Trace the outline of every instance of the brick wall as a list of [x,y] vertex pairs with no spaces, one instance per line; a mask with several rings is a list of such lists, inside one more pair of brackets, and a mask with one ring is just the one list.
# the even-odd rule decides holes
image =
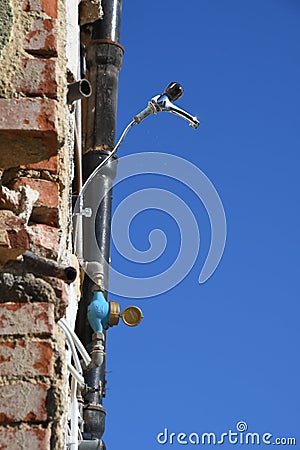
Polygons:
[[66,104],[67,68],[65,45],[66,37],[66,6],[64,0],[3,0],[0,9],[1,20],[0,57],[1,78],[0,83],[0,337],[0,450],[41,449],[63,449],[66,414],[66,389],[67,381],[65,339],[56,322],[65,314],[72,290],[64,281],[48,273],[42,274],[29,264],[25,265],[23,256],[25,252],[32,252],[36,256],[61,265],[71,264],[70,219],[70,181],[72,177],[72,134],[73,114]]

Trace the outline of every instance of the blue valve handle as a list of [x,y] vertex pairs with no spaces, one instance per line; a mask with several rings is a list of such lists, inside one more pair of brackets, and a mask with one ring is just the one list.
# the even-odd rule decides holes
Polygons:
[[107,329],[109,327],[110,311],[109,302],[107,302],[102,292],[100,291],[95,291],[91,302],[88,307],[87,314],[88,320],[90,325],[94,332],[103,332],[103,329]]

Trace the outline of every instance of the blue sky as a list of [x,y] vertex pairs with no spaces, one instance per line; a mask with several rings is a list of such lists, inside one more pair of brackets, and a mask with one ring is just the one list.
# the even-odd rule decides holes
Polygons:
[[[140,326],[131,329],[122,324],[108,331],[106,422],[105,441],[109,450],[128,449],[134,450],[182,447],[178,444],[157,444],[156,436],[166,428],[172,433],[213,432],[218,434],[235,429],[237,421],[246,421],[249,431],[260,433],[269,432],[275,437],[296,437],[300,443],[299,280],[300,216],[299,212],[300,74],[300,4],[298,0],[192,0],[188,2],[173,0],[123,1],[121,37],[125,52],[119,85],[118,134],[138,111],[143,109],[151,97],[162,92],[169,81],[179,81],[183,86],[186,94],[176,103],[199,117],[201,124],[198,130],[191,129],[186,122],[170,114],[151,116],[132,130],[119,150],[119,157],[140,152],[163,152],[182,157],[199,167],[213,183],[221,198],[226,214],[228,230],[225,252],[217,270],[205,284],[198,284],[198,277],[210,245],[210,224],[205,208],[188,188],[164,177],[147,175],[136,177],[114,190],[114,207],[128,195],[140,189],[158,187],[172,192],[183,198],[195,215],[201,235],[200,251],[192,270],[182,282],[168,292],[149,299],[130,299],[111,295],[110,299],[119,301],[123,308],[132,303],[141,307],[145,316]],[[162,211],[152,209],[139,214],[130,226],[131,243],[141,250],[147,250],[149,231],[160,227],[168,237],[167,250],[157,261],[148,265],[134,263],[123,258],[112,247],[112,264],[123,273],[140,277],[153,275],[165,269],[176,256],[181,235],[174,219]]]

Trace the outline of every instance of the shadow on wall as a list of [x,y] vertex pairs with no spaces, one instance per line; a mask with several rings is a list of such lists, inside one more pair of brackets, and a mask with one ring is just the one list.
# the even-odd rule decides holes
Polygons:
[[5,46],[9,43],[11,36],[12,27],[13,23],[13,16],[12,7],[10,1],[11,0],[2,0],[0,6],[0,27],[1,31],[0,38],[0,59],[3,50]]

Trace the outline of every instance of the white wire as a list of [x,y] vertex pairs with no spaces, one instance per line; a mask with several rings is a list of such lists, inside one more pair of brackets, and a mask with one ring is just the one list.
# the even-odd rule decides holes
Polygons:
[[131,128],[132,127],[137,123],[133,120],[127,125],[117,143],[114,148],[109,154],[96,168],[87,179],[83,185],[81,190],[79,194],[79,198],[82,196],[86,188],[89,183],[98,173],[103,166],[116,152],[120,146],[124,139],[127,134]]
[[84,347],[82,343],[76,334],[70,326],[66,319],[63,318],[59,320],[61,321],[59,322],[63,323],[68,330],[70,334],[71,335],[75,345],[80,353],[84,361],[87,366],[90,364],[91,360],[91,359],[88,353]]
[[84,386],[85,382],[83,377],[71,364],[67,363],[67,367],[70,373],[77,381],[80,385]]
[[60,319],[58,322],[58,324],[62,329],[65,333],[67,340],[71,350],[74,361],[75,366],[77,370],[81,375],[82,373],[82,369],[78,356],[74,342],[71,335],[68,330],[68,329]]
[[82,368],[78,356],[76,348],[79,350],[86,363],[89,364],[90,360],[91,360],[81,342],[66,320],[61,318],[58,323],[64,332],[70,348],[74,361],[76,368],[71,365],[72,364],[67,363],[67,367],[72,377],[71,384],[71,400],[69,408],[70,414],[70,427],[68,427],[69,431],[69,440],[67,447],[71,450],[78,450],[79,415],[78,401],[76,396],[77,388],[77,383],[84,387],[85,382],[82,373]]
[[78,403],[76,395],[77,389],[77,380],[74,378],[72,378],[71,385],[71,395],[70,420],[71,430],[70,437],[69,448],[73,450],[78,450]]

